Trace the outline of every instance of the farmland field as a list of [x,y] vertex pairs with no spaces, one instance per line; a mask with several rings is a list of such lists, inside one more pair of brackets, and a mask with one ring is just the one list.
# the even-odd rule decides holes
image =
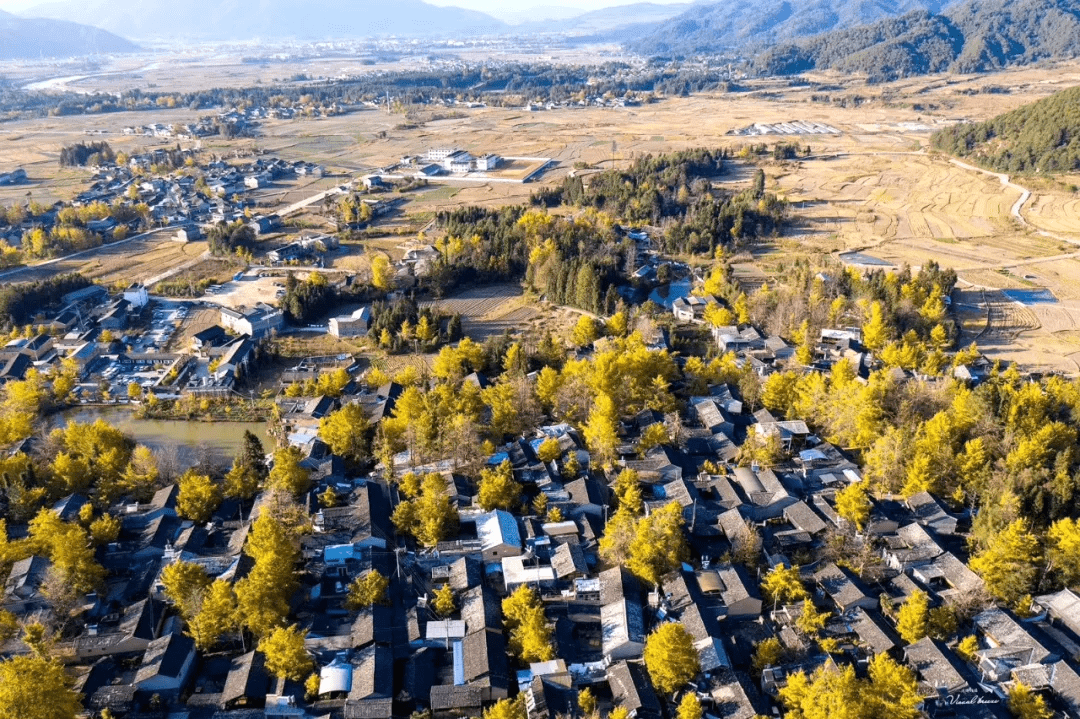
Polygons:
[[172,232],[162,231],[141,238],[110,244],[81,253],[77,256],[0,273],[0,282],[23,282],[43,279],[58,274],[79,272],[92,279],[108,284],[119,281],[150,281],[173,268],[197,260],[206,252],[207,246],[205,242],[179,243],[170,239]]
[[[791,219],[781,237],[753,248],[744,281],[764,282],[788,262],[809,257],[835,266],[839,252],[860,252],[893,266],[917,266],[933,260],[958,270],[962,288],[985,290],[1046,288],[1062,301],[1056,307],[1014,310],[994,300],[1001,317],[985,335],[1011,337],[991,348],[996,356],[1075,371],[1075,363],[1062,359],[1080,348],[1073,311],[1080,298],[1080,196],[1064,182],[1013,183],[1033,191],[1019,219],[1011,213],[1021,191],[1004,185],[996,177],[958,166],[928,150],[931,131],[963,119],[982,120],[1080,82],[1080,63],[1060,63],[1051,68],[1025,68],[987,76],[931,76],[874,85],[829,72],[808,74],[809,85],[794,87],[784,80],[747,80],[736,93],[665,98],[660,102],[627,108],[566,108],[529,112],[519,108],[479,107],[441,115],[430,108],[406,108],[406,115],[367,108],[328,118],[263,121],[259,137],[230,140],[205,138],[203,150],[223,156],[253,152],[324,164],[330,177],[274,186],[256,194],[260,212],[274,209],[438,146],[455,146],[475,154],[494,153],[506,157],[552,157],[557,164],[532,183],[435,184],[431,189],[403,193],[401,209],[374,229],[388,234],[360,241],[332,260],[334,267],[365,273],[370,249],[398,258],[401,244],[429,223],[438,211],[469,204],[492,207],[526,201],[537,186],[559,184],[578,162],[593,170],[626,166],[636,157],[692,147],[726,147],[736,156],[750,142],[797,141],[809,154],[787,162],[734,160],[715,184],[733,192],[746,187],[758,166],[765,171],[767,187],[791,202]],[[58,168],[59,148],[92,134],[126,153],[166,145],[161,139],[117,135],[123,125],[190,122],[203,112],[181,109],[5,122],[0,130],[0,153],[29,170],[30,186],[0,189],[0,203],[22,202],[28,189],[40,202],[70,197],[86,185],[87,171]],[[250,84],[292,71],[330,76],[386,69],[382,64],[365,68],[346,58],[271,68],[248,66],[229,56],[199,61],[179,56],[145,72],[110,75],[79,83],[80,89],[110,91],[129,87]],[[206,246],[179,246],[151,239],[2,277],[8,281],[79,269],[105,281],[147,278],[188,266]],[[441,299],[441,308],[465,314],[467,330],[480,336],[574,322],[571,314],[538,307],[513,287]],[[756,123],[781,123],[795,118],[837,127],[837,135],[738,137],[726,132]],[[296,227],[327,228],[321,204],[295,215]],[[10,68],[15,77],[32,79],[33,67]],[[502,173],[525,172],[525,163],[511,162]],[[829,86],[827,96],[814,88]]]

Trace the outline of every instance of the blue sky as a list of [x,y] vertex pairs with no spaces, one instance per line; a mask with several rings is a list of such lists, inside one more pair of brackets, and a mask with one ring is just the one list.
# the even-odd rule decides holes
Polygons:
[[[441,5],[452,5],[486,12],[501,18],[517,18],[523,15],[531,15],[530,10],[541,16],[552,14],[565,15],[571,10],[582,12],[610,6],[629,4],[641,0],[426,0],[432,4]],[[0,0],[0,9],[12,12],[20,12],[41,3],[45,0]],[[659,4],[683,3],[690,0],[647,0]],[[351,0],[355,2],[367,2],[372,0]]]
[[[434,5],[453,5],[481,11],[496,15],[507,11],[518,13],[533,8],[555,7],[570,8],[586,11],[610,6],[630,4],[642,0],[480,0],[425,0]],[[646,0],[658,4],[686,3],[691,0]],[[1,4],[6,0],[0,0]]]

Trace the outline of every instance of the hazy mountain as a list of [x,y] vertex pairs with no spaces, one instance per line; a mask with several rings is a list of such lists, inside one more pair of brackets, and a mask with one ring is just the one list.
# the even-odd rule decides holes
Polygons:
[[1080,0],[969,0],[940,14],[916,13],[852,29],[829,33],[795,43],[774,47],[754,59],[753,66],[760,74],[791,74],[819,68],[868,73],[871,79],[880,80],[934,72],[983,72],[1045,59],[1060,59],[1080,56]]
[[493,13],[497,18],[514,25],[527,23],[565,20],[582,15],[582,8],[560,5],[540,5],[521,9],[507,9]]
[[259,38],[285,38],[314,39],[396,35],[403,36],[464,36],[505,32],[505,24],[485,14],[453,7],[438,7],[416,0],[183,0],[60,0],[31,8],[25,15],[67,19],[94,24],[107,30],[140,39],[241,40]]
[[647,24],[657,24],[678,16],[692,6],[688,3],[682,4],[661,4],[646,2],[610,7],[575,15],[565,19],[523,23],[514,27],[514,32],[541,33],[592,34],[612,32],[629,26]]
[[939,12],[954,0],[729,0],[725,2],[692,6],[683,13],[661,24],[638,40],[628,43],[628,48],[644,54],[685,54],[706,53],[751,47],[764,47],[833,30],[853,27],[917,10]]
[[122,53],[140,49],[135,45],[121,37],[94,27],[61,20],[18,17],[0,10],[0,59],[15,59],[49,57],[67,57],[94,54]]

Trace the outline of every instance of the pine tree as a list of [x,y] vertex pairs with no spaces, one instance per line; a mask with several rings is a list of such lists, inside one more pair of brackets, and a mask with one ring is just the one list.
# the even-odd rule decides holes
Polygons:
[[206,523],[221,503],[222,496],[220,486],[211,480],[209,476],[199,474],[190,468],[179,480],[179,490],[176,503],[177,514],[184,518],[189,519],[199,524]]
[[319,426],[319,436],[327,445],[334,454],[354,464],[360,464],[368,459],[370,455],[369,438],[368,440],[369,424],[367,415],[362,405],[355,403],[347,403],[340,409],[321,419]]
[[683,697],[678,706],[676,714],[677,719],[702,719],[703,715],[703,708],[695,692],[687,692]]
[[206,651],[213,649],[224,635],[236,630],[236,618],[237,602],[235,593],[230,583],[220,579],[214,581],[205,592],[199,610],[188,622],[188,634],[194,640],[197,650]]
[[657,586],[661,576],[674,569],[687,558],[689,551],[683,529],[684,523],[681,506],[676,502],[672,502],[662,508],[655,510],[637,522],[633,538],[628,548],[629,556],[625,566],[643,581]]
[[197,612],[202,602],[204,593],[212,582],[202,567],[193,563],[182,561],[176,561],[163,568],[161,575],[161,579],[165,595],[171,604],[175,605],[182,616],[189,621]]
[[448,583],[443,585],[434,593],[433,600],[433,607],[438,615],[442,617],[448,617],[455,611],[456,605],[453,590]]
[[851,483],[835,495],[836,512],[841,516],[854,524],[858,531],[863,530],[869,518],[872,504],[866,492],[865,482]]
[[1018,719],[1052,719],[1054,714],[1047,705],[1045,699],[1040,695],[1036,694],[1025,684],[1017,682],[1008,696],[1008,709]]
[[617,426],[618,415],[614,401],[609,395],[602,393],[597,396],[589,416],[588,422],[584,430],[584,438],[590,450],[596,456],[597,464],[608,464],[613,460],[618,439]]
[[274,453],[274,465],[268,476],[267,487],[281,489],[295,495],[305,492],[310,486],[309,472],[299,464],[303,458],[298,448],[290,446],[279,450]]
[[1047,556],[1049,567],[1057,571],[1061,577],[1061,581],[1064,586],[1072,586],[1080,582],[1080,523],[1073,519],[1066,517],[1052,524],[1047,533]]
[[876,301],[871,304],[869,320],[863,326],[863,344],[869,349],[875,351],[881,350],[891,338],[891,328],[885,320],[881,303]]
[[73,690],[74,680],[68,674],[60,661],[38,656],[14,656],[0,662],[0,717],[15,719],[72,719],[82,714],[78,691]]

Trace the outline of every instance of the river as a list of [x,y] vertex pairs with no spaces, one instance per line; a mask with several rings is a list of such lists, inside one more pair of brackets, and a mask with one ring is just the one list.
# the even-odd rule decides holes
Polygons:
[[161,63],[154,62],[140,68],[131,70],[116,70],[89,74],[55,77],[26,84],[22,89],[28,91],[63,90],[83,94],[93,94],[97,89],[69,88],[67,85],[88,79],[145,72],[156,69]]
[[259,437],[267,451],[272,450],[274,445],[267,433],[267,424],[263,422],[211,422],[141,419],[134,416],[133,408],[129,406],[89,407],[78,407],[66,410],[50,418],[50,426],[55,427],[71,422],[90,423],[102,419],[134,437],[137,442],[157,451],[168,451],[176,448],[178,459],[185,464],[197,462],[208,450],[216,462],[224,464],[234,455],[242,442],[245,431],[250,431]]

